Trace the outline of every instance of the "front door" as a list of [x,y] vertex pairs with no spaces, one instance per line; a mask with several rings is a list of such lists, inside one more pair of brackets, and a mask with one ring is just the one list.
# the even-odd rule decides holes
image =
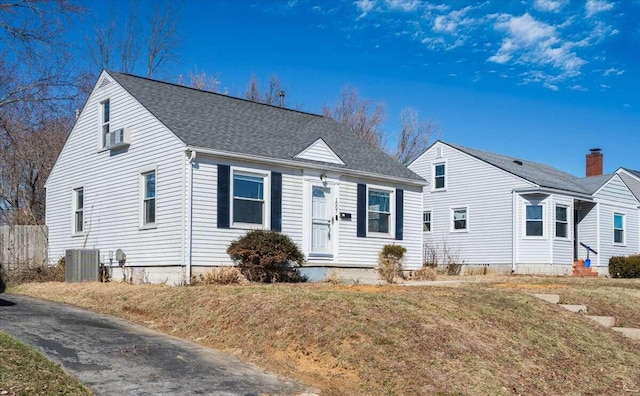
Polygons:
[[329,256],[332,254],[331,245],[331,228],[332,224],[331,201],[331,189],[327,187],[312,186],[312,190],[311,231],[311,253],[315,255],[322,255]]

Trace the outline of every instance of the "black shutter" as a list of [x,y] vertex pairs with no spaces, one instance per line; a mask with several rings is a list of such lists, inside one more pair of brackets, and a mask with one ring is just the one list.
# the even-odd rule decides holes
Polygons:
[[367,214],[366,211],[366,184],[358,184],[357,187],[357,237],[366,237]]
[[395,238],[397,240],[403,240],[403,189],[396,189],[396,215]]
[[217,228],[230,228],[230,166],[226,165],[218,165],[217,192]]
[[272,172],[271,175],[271,230],[280,232],[282,229],[282,174],[277,172]]

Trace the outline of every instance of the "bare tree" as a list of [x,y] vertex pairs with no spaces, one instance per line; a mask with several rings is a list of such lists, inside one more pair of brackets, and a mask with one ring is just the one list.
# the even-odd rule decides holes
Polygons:
[[348,86],[342,90],[341,98],[334,107],[324,106],[323,111],[324,115],[332,118],[353,131],[359,136],[370,143],[383,149],[385,148],[386,140],[382,125],[385,120],[385,107],[383,103],[378,103],[372,104],[368,99],[361,99],[357,90],[354,87]]
[[438,131],[437,125],[428,121],[419,121],[417,109],[410,108],[406,108],[401,111],[400,120],[401,118],[401,129],[397,137],[397,143],[395,152],[393,156],[404,165],[408,165],[427,149],[433,139]]
[[198,71],[197,66],[194,71],[189,73],[187,77],[182,77],[184,76],[179,74],[177,83],[180,85],[186,86],[197,89],[216,93],[219,89],[220,83],[219,79],[214,75],[208,75],[203,71]]
[[259,83],[254,74],[252,74],[249,80],[248,86],[245,92],[245,98],[252,101],[272,105],[280,105],[280,94],[283,92],[280,78],[275,74],[270,77],[268,84],[264,90],[262,90]]
[[136,63],[139,59],[141,50],[141,44],[139,40],[140,33],[140,29],[138,21],[138,10],[139,8],[137,0],[132,0],[130,4],[129,15],[123,26],[123,35],[118,47],[120,56],[120,70],[125,73],[131,73],[134,71]]
[[175,52],[179,45],[180,41],[178,33],[179,19],[178,14],[173,2],[168,2],[163,5],[160,3],[156,3],[150,23],[150,34],[148,40],[147,73],[147,77],[151,78],[160,68],[176,55]]
[[[50,114],[43,107],[24,104],[12,110],[17,113],[3,119],[0,128],[0,217],[5,224],[44,224],[45,206],[45,193],[44,184],[64,143],[73,122],[72,117],[62,117]],[[24,114],[31,114],[30,120],[24,121],[19,117]]]

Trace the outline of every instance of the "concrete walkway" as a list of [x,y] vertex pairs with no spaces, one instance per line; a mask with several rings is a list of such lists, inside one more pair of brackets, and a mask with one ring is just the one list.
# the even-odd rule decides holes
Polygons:
[[99,395],[159,395],[172,394],[235,395],[282,394],[299,394],[306,390],[301,384],[285,380],[231,356],[115,318],[66,305],[22,296],[1,294],[0,299],[0,329],[35,347],[91,388]]

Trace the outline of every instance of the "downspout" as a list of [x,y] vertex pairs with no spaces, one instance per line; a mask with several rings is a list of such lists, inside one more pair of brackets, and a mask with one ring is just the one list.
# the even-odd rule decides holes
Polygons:
[[596,202],[596,224],[597,234],[596,232],[597,239],[596,237],[597,250],[599,253],[597,256],[597,265],[599,268],[601,259],[600,259],[602,251],[600,244],[601,240],[601,232],[600,207],[600,203]]
[[517,253],[516,255],[517,243],[517,227],[516,222],[517,224],[516,199],[516,194],[515,190],[512,190],[512,266],[511,273],[515,273],[516,269],[516,261]]
[[193,164],[196,158],[196,151],[191,151],[189,156],[188,163],[189,171],[188,169],[187,185],[186,194],[187,192],[186,207],[187,239],[186,242],[186,284],[190,285],[191,282],[192,266],[192,208],[193,178]]

